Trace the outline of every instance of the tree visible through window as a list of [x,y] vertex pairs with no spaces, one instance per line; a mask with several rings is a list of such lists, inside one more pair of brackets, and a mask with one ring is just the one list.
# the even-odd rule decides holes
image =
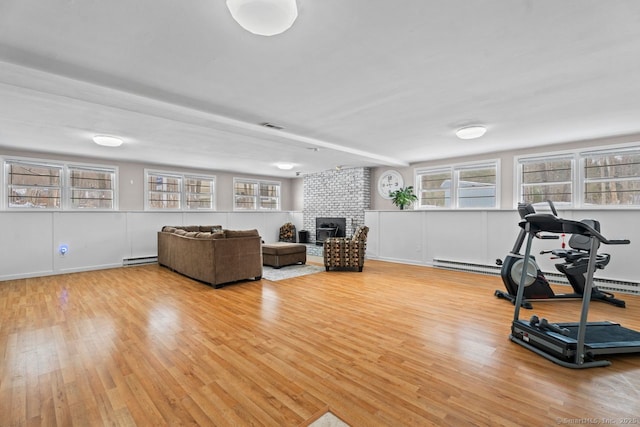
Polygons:
[[181,209],[181,198],[182,176],[177,176],[165,175],[157,173],[147,173],[147,187],[148,207],[152,209]]
[[640,205],[640,151],[634,151],[628,152],[621,151],[613,153],[587,154],[584,158],[584,205],[624,205],[629,206]]
[[522,200],[533,204],[545,202],[548,200],[558,203],[572,203],[573,162],[572,158],[562,157],[564,158],[553,158],[529,160],[521,161],[519,166],[521,173],[520,179],[521,185],[521,194]]
[[452,179],[452,173],[450,169],[445,170],[437,170],[421,173],[419,175],[419,185],[418,194],[420,207],[431,207],[448,208],[451,204],[451,194],[450,190]]
[[112,209],[114,205],[114,188],[115,172],[112,170],[93,169],[76,167],[69,167],[70,193],[71,208],[98,209]]
[[42,208],[57,209],[61,208],[62,182],[62,177],[63,167],[59,166],[25,162],[20,162],[8,161],[7,166],[8,198],[8,204],[9,208]]
[[185,193],[186,209],[213,209],[214,205],[214,179],[211,177],[187,176],[185,178]]
[[280,182],[273,182],[253,180],[249,180],[236,178],[234,181],[234,209],[239,210],[280,210]]

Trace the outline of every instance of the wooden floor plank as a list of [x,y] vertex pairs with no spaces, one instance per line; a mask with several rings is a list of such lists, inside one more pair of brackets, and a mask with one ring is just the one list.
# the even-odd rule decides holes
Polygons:
[[[493,290],[503,288],[499,277],[367,260],[363,272],[325,272],[274,282],[266,280],[238,282],[217,290],[155,265],[150,265],[0,282],[0,425],[237,425],[302,426],[329,408],[353,426],[467,425],[544,426],[584,419],[636,419],[640,416],[640,355],[610,356],[611,367],[583,370],[564,369],[508,341],[513,306],[493,296]],[[593,302],[589,320],[611,320],[640,331],[640,295],[618,295],[627,301],[627,309]],[[535,303],[535,310],[523,310],[523,318],[535,314],[555,322],[578,320],[581,303],[574,301]]]

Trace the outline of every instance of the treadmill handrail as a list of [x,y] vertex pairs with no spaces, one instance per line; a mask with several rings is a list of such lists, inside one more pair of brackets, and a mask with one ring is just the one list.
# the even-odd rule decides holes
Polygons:
[[530,232],[537,233],[542,231],[547,232],[556,233],[579,234],[587,236],[592,236],[604,244],[611,245],[630,244],[630,239],[607,239],[599,232],[584,222],[560,218],[550,214],[538,213],[533,213],[525,216],[523,220],[519,222],[520,227],[524,228],[528,222],[530,228]]

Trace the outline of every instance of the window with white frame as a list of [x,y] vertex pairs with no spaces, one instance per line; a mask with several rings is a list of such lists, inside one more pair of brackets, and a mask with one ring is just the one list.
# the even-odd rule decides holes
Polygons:
[[193,175],[151,170],[145,170],[145,208],[151,210],[213,210],[215,207],[215,176]]
[[166,209],[177,210],[181,209],[182,176],[178,175],[172,175],[164,173],[147,171],[145,180],[146,184],[146,208],[153,210],[157,209],[161,210]]
[[623,150],[585,153],[581,155],[583,164],[583,206],[640,206],[640,149],[632,149],[630,150]]
[[63,166],[59,165],[26,161],[10,160],[5,163],[5,173],[7,185],[7,206],[10,208],[25,208],[58,209],[62,209],[63,170]]
[[457,203],[457,208],[493,208],[497,207],[497,199],[496,195],[497,181],[497,162],[492,163],[468,166],[462,166],[454,169],[456,175]]
[[418,208],[497,208],[497,182],[498,173],[497,160],[484,163],[459,165],[430,169],[420,169],[416,171],[418,203]]
[[640,207],[640,146],[571,153],[541,157],[517,159],[519,187],[518,200],[533,203],[542,203],[549,200],[568,208],[585,207]]
[[214,178],[209,176],[194,176],[188,175],[184,177],[185,208],[191,210],[197,210],[199,209],[210,210],[214,208],[214,193],[215,182]]
[[234,210],[280,210],[280,194],[281,184],[278,182],[263,181],[234,178]]
[[4,162],[6,189],[6,206],[10,209],[101,209],[114,210],[117,205],[117,195],[115,188],[117,169],[112,167],[102,167],[89,165],[65,164],[41,160],[19,159],[9,159]]
[[425,170],[417,172],[418,188],[417,192],[418,196],[418,206],[421,208],[450,208],[451,202],[452,168],[445,169]]
[[97,168],[82,166],[69,166],[68,169],[70,207],[73,209],[113,209],[115,200],[115,170],[106,168]]
[[539,203],[543,203],[550,200],[556,204],[562,204],[571,205],[573,200],[574,160],[572,156],[563,155],[543,158],[519,159],[518,164],[518,175],[520,196],[519,200],[534,204]]

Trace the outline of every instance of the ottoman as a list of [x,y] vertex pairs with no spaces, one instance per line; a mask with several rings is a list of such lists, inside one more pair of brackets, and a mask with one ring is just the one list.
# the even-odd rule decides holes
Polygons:
[[297,264],[297,263],[306,264],[306,245],[301,244],[282,242],[276,242],[278,243],[262,244],[263,265],[271,266],[275,268],[279,268],[283,266]]

